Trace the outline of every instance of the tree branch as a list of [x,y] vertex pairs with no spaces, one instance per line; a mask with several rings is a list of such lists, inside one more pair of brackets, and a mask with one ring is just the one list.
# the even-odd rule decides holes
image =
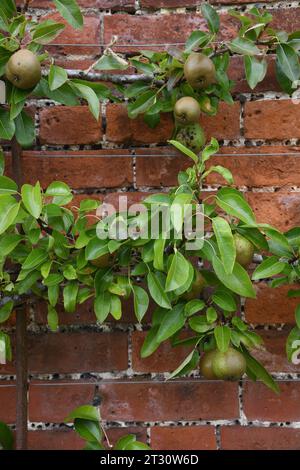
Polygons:
[[[164,84],[164,80],[156,80],[154,75],[140,74],[126,74],[122,75],[105,73],[101,72],[89,72],[87,73],[83,71],[77,70],[66,69],[67,74],[70,79],[81,79],[91,81],[108,81],[113,83],[120,84],[134,83],[138,81],[151,82],[156,85],[160,86]],[[49,70],[45,69],[43,72],[43,76],[48,76]]]

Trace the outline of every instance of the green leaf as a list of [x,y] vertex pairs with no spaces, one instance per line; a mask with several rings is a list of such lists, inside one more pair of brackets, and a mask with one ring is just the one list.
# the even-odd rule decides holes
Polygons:
[[251,56],[245,56],[244,59],[244,63],[246,78],[249,85],[252,90],[264,79],[267,71],[267,63],[265,59],[259,60],[258,58]]
[[122,316],[122,307],[120,298],[116,295],[112,294],[111,296],[110,305],[110,311],[111,315],[116,319],[114,320],[120,320]]
[[247,366],[247,375],[248,373],[248,369],[252,376],[260,380],[268,387],[273,391],[278,394],[280,393],[280,390],[278,385],[273,379],[269,373],[266,370],[254,357],[250,355],[249,351],[244,347],[243,348],[243,354],[246,360]]
[[15,119],[15,132],[16,138],[18,142],[22,147],[27,148],[33,144],[35,140],[35,125],[33,120],[31,116],[30,116],[23,110]]
[[157,334],[159,327],[159,325],[155,325],[149,330],[142,346],[140,354],[141,354],[141,358],[145,358],[148,357],[156,351],[160,344],[160,343],[157,339]]
[[199,30],[197,31],[193,31],[187,40],[185,44],[185,53],[189,53],[193,51],[193,49],[197,49],[202,46],[205,45],[210,41],[211,37],[212,36],[207,33]]
[[47,44],[60,34],[60,33],[65,27],[65,25],[61,23],[56,22],[52,20],[47,20],[40,23],[34,27],[33,33],[32,37],[34,42],[40,44]]
[[127,108],[128,112],[128,116],[132,119],[135,119],[139,114],[143,114],[144,113],[152,106],[156,103],[156,91],[155,91],[149,90],[151,91],[147,91],[139,96],[138,97],[134,102],[129,104]]
[[103,435],[99,422],[96,422],[92,420],[79,418],[75,418],[74,423],[74,427],[76,432],[84,439],[89,442],[96,442],[101,443],[101,442]]
[[184,218],[186,214],[186,208],[191,202],[193,196],[192,193],[178,193],[175,197],[171,205],[170,210],[170,215],[172,224],[174,228],[175,232],[179,234],[179,238],[181,236],[182,228],[184,222]]
[[9,178],[5,176],[0,176],[0,195],[4,194],[8,195],[9,194],[14,194],[18,192],[18,187],[16,183],[12,180]]
[[64,277],[68,280],[73,280],[77,279],[77,275],[76,270],[71,264],[67,264],[63,269],[63,273]]
[[55,307],[58,301],[60,289],[58,284],[47,287],[49,288],[48,289],[48,298],[49,302],[52,307]]
[[14,306],[14,302],[10,300],[0,308],[0,323],[5,323],[3,322],[7,321],[11,314]]
[[42,283],[48,287],[51,287],[56,286],[64,281],[64,277],[61,274],[57,273],[52,273],[54,274],[49,274],[47,278]]
[[206,318],[208,323],[211,324],[215,322],[218,318],[218,314],[215,308],[211,306],[211,307],[208,308],[206,312]]
[[204,309],[206,304],[205,303],[203,300],[198,299],[195,299],[191,300],[186,304],[184,310],[186,318]]
[[206,20],[208,24],[209,30],[213,33],[218,33],[220,26],[220,19],[218,14],[214,8],[209,4],[205,3],[201,5],[201,12],[203,16]]
[[104,53],[96,63],[93,68],[96,70],[126,70],[129,66],[128,62],[121,57],[116,54],[112,52],[106,52],[108,53]]
[[293,82],[285,75],[284,71],[280,65],[279,62],[278,58],[276,58],[276,66],[275,70],[276,74],[276,79],[282,90],[286,93],[290,95],[292,95],[293,91],[294,91],[293,86]]
[[70,422],[75,420],[73,419],[81,419],[98,422],[100,421],[100,413],[98,408],[94,406],[88,405],[84,405],[75,409],[69,414],[65,420],[65,422]]
[[185,323],[184,308],[183,304],[178,304],[166,314],[161,323],[157,333],[156,340],[160,343],[171,337],[175,333],[183,327]]
[[166,241],[165,237],[160,239],[156,239],[154,243],[154,260],[153,265],[155,269],[162,271],[164,271],[164,250]]
[[137,441],[136,440],[136,436],[132,434],[128,434],[130,435],[123,436],[117,441],[114,447],[114,450],[127,450],[127,446],[133,442]]
[[205,333],[213,328],[212,325],[207,322],[206,316],[202,315],[201,316],[193,317],[189,319],[189,324],[190,328],[198,333]]
[[189,263],[183,255],[177,250],[172,259],[171,265],[168,271],[165,288],[166,292],[174,291],[182,286],[187,282],[189,275]]
[[102,324],[106,319],[110,311],[111,303],[111,295],[109,292],[105,291],[106,292],[102,292],[95,298],[94,305],[94,311],[98,321]]
[[247,224],[256,225],[254,213],[242,195],[238,190],[231,188],[223,188],[218,191],[216,199],[217,204],[227,213],[241,220]]
[[48,325],[51,331],[56,332],[58,328],[58,316],[57,312],[53,306],[52,305],[48,305],[48,309],[47,320]]
[[144,316],[147,311],[149,304],[149,298],[147,293],[144,289],[139,286],[133,284],[132,288],[134,297],[134,309],[136,317],[139,322],[141,322]]
[[27,270],[31,270],[35,268],[41,264],[48,258],[48,254],[44,249],[38,248],[34,248],[31,252],[26,258],[24,262],[23,261],[22,269]]
[[171,305],[168,297],[166,293],[165,292],[165,287],[162,283],[160,277],[159,279],[158,275],[151,272],[149,272],[147,276],[147,282],[149,291],[151,296],[155,302],[159,305],[164,308],[170,309]]
[[259,55],[260,51],[258,47],[256,46],[254,42],[248,39],[238,37],[231,41],[232,42],[228,44],[228,46],[232,52],[237,53],[242,55],[246,55],[250,56],[255,55]]
[[99,99],[94,91],[91,87],[77,83],[71,82],[73,83],[73,87],[77,90],[79,96],[83,98],[88,102],[89,108],[90,111],[96,120],[98,121],[100,113],[100,106]]
[[82,29],[83,25],[83,17],[76,1],[74,0],[53,0],[54,3],[57,9],[62,16],[64,18],[65,18],[70,25],[77,29]]
[[22,239],[22,236],[17,234],[5,234],[0,240],[0,250],[1,256],[5,257],[6,256],[13,251],[15,247],[19,244]]
[[14,121],[10,120],[9,110],[0,107],[0,138],[6,140],[11,140],[15,133],[15,125]]
[[149,450],[150,450],[150,447],[146,444],[142,442],[138,441],[134,441],[134,442],[129,443],[126,448],[127,451],[142,450],[142,451]]
[[195,369],[199,361],[199,355],[198,351],[194,350],[187,356],[184,360],[170,375],[167,380],[169,380],[175,377],[178,377],[183,376]]
[[223,353],[227,351],[230,343],[231,332],[229,327],[224,325],[225,326],[219,326],[215,327],[214,331],[214,335],[218,349]]
[[300,76],[300,67],[298,54],[295,51],[290,45],[286,44],[278,44],[276,51],[277,59],[281,69],[286,76],[293,82],[299,80]]
[[5,232],[8,227],[14,222],[17,216],[19,211],[20,205],[12,196],[8,195],[2,195],[4,196],[0,196],[0,235]]
[[[4,423],[0,420],[0,449],[7,450],[13,450],[13,446],[14,442],[13,434],[9,427]],[[1,13],[1,5],[0,7],[0,15]]]
[[213,267],[216,274],[219,279],[227,288],[236,293],[244,297],[256,298],[256,294],[250,279],[245,269],[237,263],[235,263],[233,270],[231,274],[226,273],[223,265],[220,259],[216,255],[213,259]]
[[77,296],[79,287],[77,281],[71,281],[64,287],[63,292],[64,309],[67,312],[73,313],[75,311],[77,300]]
[[179,150],[182,153],[189,157],[197,164],[199,159],[197,155],[188,148],[179,142],[175,140],[169,140],[168,143],[169,143]]
[[233,176],[230,170],[220,165],[215,165],[217,166],[211,166],[208,171],[207,171],[202,175],[202,179],[205,179],[209,174],[213,173],[217,173],[221,175],[229,184],[233,184]]
[[42,209],[42,199],[40,183],[38,181],[35,186],[30,185],[28,184],[24,184],[21,189],[22,201],[24,205],[27,210],[34,218],[38,219],[41,213]]
[[221,259],[226,273],[231,275],[234,265],[236,256],[236,252],[234,240],[229,223],[225,219],[221,217],[217,216],[212,221],[213,230],[216,236],[218,246],[220,253]]
[[50,90],[52,91],[57,89],[61,87],[68,80],[68,76],[66,70],[61,67],[51,64],[48,78]]
[[108,245],[108,241],[106,240],[102,240],[96,237],[93,237],[88,243],[85,249],[85,256],[87,260],[93,260],[98,258],[104,255],[105,254],[109,253]]
[[223,309],[224,311],[233,312],[237,310],[237,307],[236,302],[234,297],[230,292],[223,290],[218,289],[212,296],[212,299],[215,304],[219,307]]
[[257,280],[266,278],[271,277],[282,272],[284,269],[286,265],[284,262],[279,261],[277,257],[273,256],[272,257],[266,258],[255,270],[252,276],[252,280]]

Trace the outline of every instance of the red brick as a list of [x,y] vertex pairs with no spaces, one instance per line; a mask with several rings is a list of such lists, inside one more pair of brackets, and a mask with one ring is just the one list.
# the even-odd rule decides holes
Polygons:
[[269,428],[263,427],[262,427],[221,426],[221,449],[228,450],[299,450],[300,430],[296,429],[277,427],[271,427]]
[[101,122],[97,122],[90,112],[87,106],[76,107],[58,106],[43,109],[40,113],[40,142],[43,144],[53,144],[57,145],[66,144],[87,144],[96,143],[101,140],[102,136]]
[[290,328],[285,328],[279,331],[275,330],[257,331],[262,337],[264,341],[265,350],[253,350],[252,353],[265,367],[269,372],[288,372],[299,373],[299,365],[295,365],[287,360],[286,351],[286,343]]
[[[55,180],[63,181],[73,189],[92,188],[98,189],[120,187],[132,185],[133,177],[132,158],[129,151],[125,150],[96,150],[94,151],[71,152],[63,151],[46,151],[42,152],[28,151],[23,153],[22,157],[24,178],[27,183],[34,184],[38,179],[44,189],[46,187]],[[7,174],[11,177],[11,162],[9,157],[8,161]],[[117,166],[118,171],[115,170]]]
[[[211,158],[210,163],[213,165],[222,165],[231,170],[236,185],[252,187],[273,186],[280,187],[289,184],[300,184],[300,173],[297,156],[291,154],[299,152],[299,147],[271,146],[260,146],[258,147],[222,147],[218,155]],[[137,157],[136,162],[137,184],[141,186],[149,186],[156,187],[176,185],[178,172],[190,166],[192,160],[177,152],[171,147],[163,147],[154,149],[139,149],[136,151]],[[216,173],[212,173],[206,180],[208,184],[226,184],[223,178]],[[282,153],[285,155],[267,155],[273,153]]]
[[160,383],[146,382],[142,383],[108,384],[99,384],[99,393],[103,400],[101,406],[103,418],[107,420],[140,421],[181,420],[223,419],[237,418],[239,413],[238,408],[238,386],[234,383],[193,381],[188,381],[184,383],[168,382]]
[[[119,14],[104,17],[104,39],[105,43],[109,43],[113,35],[118,32],[119,39],[118,44],[127,44],[123,47],[117,49],[128,52],[138,50],[145,46],[152,48],[151,44],[180,43],[184,43],[192,31],[200,29],[201,30],[207,29],[206,23],[203,17],[198,13],[190,13],[188,14],[154,15],[131,15],[131,16]],[[220,37],[225,40],[233,38],[236,34],[237,30],[237,22],[226,14],[221,14],[221,32]],[[128,46],[128,44],[142,44],[139,46]],[[164,49],[162,46],[158,49]]]
[[245,138],[264,139],[282,139],[300,138],[300,132],[298,124],[297,124],[300,118],[300,106],[292,102],[292,100],[269,100],[265,101],[253,101],[245,104]]
[[[187,0],[189,1],[181,0],[141,0],[141,7],[153,8],[153,9],[157,8],[186,7],[200,6],[199,0]],[[218,5],[219,4],[235,4],[237,5],[247,3],[257,3],[256,0],[210,0],[209,3]],[[274,0],[265,0],[265,2],[271,2]]]
[[29,420],[37,422],[51,422],[56,423],[63,422],[70,412],[77,407],[86,404],[92,404],[92,402],[94,397],[95,387],[94,383],[86,384],[67,382],[62,383],[51,381],[53,382],[39,382],[37,381],[30,384],[29,393]]
[[31,450],[82,450],[85,444],[85,441],[79,437],[79,435],[70,429],[55,429],[51,430],[44,430],[30,431],[28,434],[28,449]]
[[203,127],[208,141],[212,137],[219,139],[234,139],[240,137],[240,103],[236,102],[232,105],[220,102],[218,112],[216,116],[212,116],[202,115],[200,119],[200,123]]
[[16,389],[15,382],[9,381],[0,381],[0,404],[1,402],[0,411],[0,420],[8,424],[14,424],[16,416]]
[[297,288],[299,286],[281,286],[277,288],[272,288],[266,283],[262,282],[255,285],[257,295],[257,299],[246,299],[245,308],[246,318],[248,322],[256,324],[265,324],[284,323],[293,324],[295,320],[294,315],[295,309],[299,302],[299,299],[295,298],[287,298],[288,290]]
[[165,114],[161,116],[161,124],[157,126],[157,128],[153,130],[145,123],[142,116],[135,119],[130,119],[128,116],[126,107],[122,105],[113,104],[108,105],[106,113],[107,117],[107,124],[106,137],[108,141],[116,143],[137,144],[146,144],[160,142],[164,142],[171,137],[173,126],[171,115]]
[[96,44],[100,44],[100,17],[92,16],[88,15],[84,16],[84,25],[83,29],[75,29],[62,18],[59,13],[51,13],[44,17],[44,19],[49,19],[66,24],[65,28],[52,42],[55,44],[72,44],[68,46],[59,46],[51,47],[51,44],[47,45],[47,49],[52,53],[54,52],[60,55],[64,55],[67,61],[69,54],[77,54],[79,55],[84,54],[88,55],[93,54],[100,54],[101,52],[100,46],[90,47],[76,47],[76,45],[86,44],[91,45]]
[[[103,10],[107,9],[120,10],[134,10],[135,0],[78,0],[78,4],[83,8],[98,8]],[[53,2],[49,0],[32,0],[29,7],[48,8],[53,7]],[[24,2],[24,0],[20,0],[16,3],[22,5]]]
[[169,342],[163,342],[156,352],[149,357],[144,359],[140,358],[140,351],[147,333],[143,332],[135,331],[132,336],[132,366],[134,371],[141,372],[170,372],[178,367],[180,364],[190,352],[191,348],[187,347],[172,347]]
[[29,335],[29,368],[32,373],[64,373],[114,371],[127,369],[127,337],[125,333],[116,332],[112,333],[103,333],[84,331],[86,332],[58,333],[50,333],[38,335]]
[[287,231],[293,227],[300,225],[300,208],[299,204],[300,200],[300,194],[296,192],[292,193],[279,191],[274,193],[261,192],[255,193],[246,193],[246,197],[255,212],[258,222],[264,223],[268,223],[283,231]]
[[245,388],[243,400],[244,406],[244,411],[248,420],[281,421],[300,421],[300,412],[298,404],[300,399],[300,382],[279,382],[279,383],[281,394],[277,395],[261,383],[253,383],[249,382],[245,384]]
[[185,427],[179,426],[177,427],[155,427],[151,428],[151,448],[155,450],[212,450],[216,449],[215,429],[211,426],[189,426]]

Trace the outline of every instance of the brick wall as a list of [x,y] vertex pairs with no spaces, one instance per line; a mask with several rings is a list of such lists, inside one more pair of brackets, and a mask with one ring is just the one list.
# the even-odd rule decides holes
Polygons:
[[[243,314],[264,336],[268,350],[257,355],[280,381],[282,392],[278,398],[259,383],[211,383],[201,380],[196,371],[193,378],[168,383],[158,382],[186,356],[188,349],[173,349],[166,343],[150,358],[141,361],[139,352],[147,327],[147,319],[142,327],[135,325],[131,304],[125,304],[122,322],[96,325],[91,306],[83,306],[73,315],[60,312],[60,332],[54,334],[47,331],[45,306],[40,305],[28,311],[30,385],[29,392],[29,444],[32,449],[80,448],[83,444],[62,421],[72,408],[84,403],[100,404],[112,441],[125,431],[135,432],[155,449],[265,449],[269,448],[292,449],[300,447],[299,368],[288,363],[285,357],[285,340],[293,321],[294,299],[286,299],[287,287],[271,290],[264,282],[257,284],[257,300],[246,300]],[[48,100],[30,103],[36,114],[38,137],[35,149],[22,154],[27,181],[32,183],[38,178],[43,186],[56,179],[64,180],[74,188],[78,201],[85,195],[114,202],[119,192],[128,193],[131,201],[137,201],[152,191],[175,184],[177,172],[187,164],[182,156],[169,157],[170,149],[149,144],[164,143],[172,131],[171,116],[164,116],[159,129],[151,130],[139,119],[130,121],[122,104],[103,105],[101,122],[96,123],[85,106],[75,109],[56,105]],[[300,167],[298,157],[293,154],[300,151],[300,109],[278,90],[274,76],[272,56],[268,76],[254,94],[250,92],[244,79],[241,60],[236,56],[231,67],[231,76],[236,82],[234,106],[222,105],[217,117],[204,117],[202,122],[208,136],[216,136],[223,145],[221,155],[214,159],[233,170],[237,186],[243,188],[260,221],[268,222],[284,230],[300,224]],[[50,48],[59,61],[75,69],[84,68],[91,64],[100,50],[92,44],[107,42],[117,33],[124,52],[133,52],[135,42],[183,42],[192,30],[202,26],[203,21],[199,12],[200,1],[168,0],[79,0],[85,12],[85,27],[83,32],[74,32],[69,26],[55,42],[67,44],[90,44],[91,47],[58,46]],[[15,420],[15,365],[9,364],[0,368],[0,419],[12,424]],[[274,14],[275,26],[285,29],[300,29],[300,9],[297,2],[274,2],[269,0],[262,4]],[[218,0],[209,2],[218,5],[222,13],[223,35],[229,38],[237,28],[227,14],[228,8],[234,4],[242,9],[250,7],[251,0]],[[31,14],[53,17],[51,0],[32,0]],[[214,191],[221,180],[211,179],[207,191]],[[10,327],[13,335],[13,320]]]

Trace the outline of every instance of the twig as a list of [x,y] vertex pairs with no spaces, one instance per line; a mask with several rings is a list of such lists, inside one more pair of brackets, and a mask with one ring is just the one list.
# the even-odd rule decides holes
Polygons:
[[22,10],[23,15],[25,13],[26,13],[29,7],[29,4],[31,0],[25,0]]

